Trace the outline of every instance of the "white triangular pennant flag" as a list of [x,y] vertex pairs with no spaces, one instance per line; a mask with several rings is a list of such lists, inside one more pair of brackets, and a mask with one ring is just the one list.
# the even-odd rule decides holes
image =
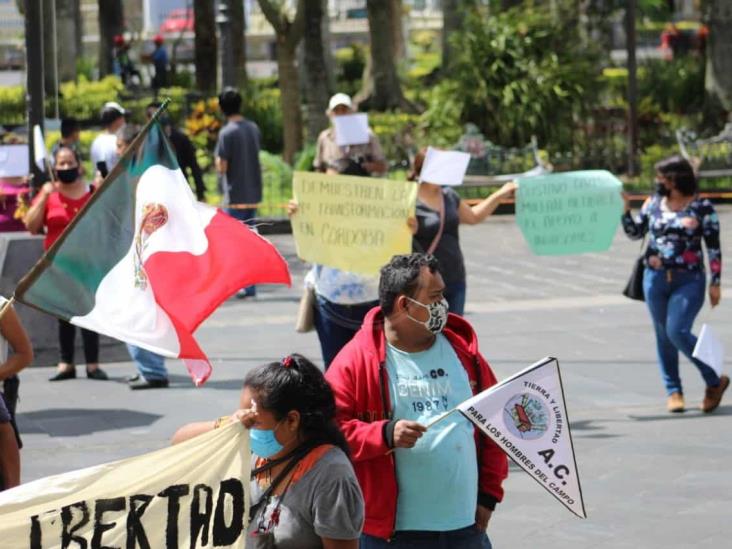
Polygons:
[[547,357],[504,381],[475,396],[458,406],[458,410],[488,436],[520,467],[571,511],[581,518],[586,517],[558,364],[555,358]]
[[50,158],[45,143],[42,131],[39,125],[34,125],[33,129],[34,149],[34,160],[36,165],[40,171],[45,171],[47,166],[50,165]]
[[692,354],[694,358],[697,358],[712,368],[718,376],[721,375],[724,361],[724,348],[723,344],[715,334],[710,325],[704,324],[701,330],[696,344]]

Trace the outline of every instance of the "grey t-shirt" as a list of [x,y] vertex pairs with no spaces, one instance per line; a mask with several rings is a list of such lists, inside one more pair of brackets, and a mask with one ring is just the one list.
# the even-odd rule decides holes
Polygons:
[[[459,215],[458,211],[461,198],[452,188],[444,187],[443,191],[445,210],[445,219],[443,233],[433,254],[437,258],[440,265],[440,270],[445,284],[464,283],[466,279],[466,275],[463,256],[459,241]],[[429,248],[438,232],[440,224],[440,213],[418,200],[416,206],[416,215],[418,223],[418,229],[413,239],[413,251],[418,252],[426,252]]]
[[[344,540],[359,539],[364,521],[364,504],[363,497],[350,461],[341,449],[333,447],[328,450],[297,479],[297,468],[292,482],[283,496],[279,512],[279,521],[273,528],[275,546],[279,549],[321,549],[323,537]],[[247,539],[247,547],[258,549],[269,547],[261,536],[253,535],[260,524],[268,525],[280,497],[271,498],[262,518],[262,508],[256,514],[250,522]],[[259,501],[266,488],[253,479],[251,483],[251,498],[253,506]]]
[[260,143],[260,130],[254,122],[245,119],[237,121],[229,121],[221,130],[218,137],[215,154],[228,163],[226,178],[227,191],[229,204],[254,204],[262,201],[262,177],[259,159]]

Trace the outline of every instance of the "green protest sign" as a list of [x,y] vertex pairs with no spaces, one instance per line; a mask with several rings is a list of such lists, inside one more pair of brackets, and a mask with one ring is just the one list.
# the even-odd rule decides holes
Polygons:
[[532,252],[537,255],[564,255],[603,251],[610,247],[622,214],[621,182],[609,172],[602,170],[593,170],[561,173],[520,179],[516,197],[516,210],[517,222]]

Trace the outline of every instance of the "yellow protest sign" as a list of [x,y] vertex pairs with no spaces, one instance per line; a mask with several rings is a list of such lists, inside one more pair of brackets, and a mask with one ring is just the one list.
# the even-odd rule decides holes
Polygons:
[[250,458],[248,433],[239,422],[177,445],[137,457],[49,477],[0,493],[0,545],[4,547],[39,549],[62,547],[116,547],[163,548],[244,547],[248,522]]
[[293,183],[294,196],[298,203],[298,212],[291,218],[298,256],[303,260],[360,274],[373,275],[395,255],[411,252],[412,235],[407,225],[408,217],[414,215],[417,191],[417,184],[410,182],[305,172],[295,172]]

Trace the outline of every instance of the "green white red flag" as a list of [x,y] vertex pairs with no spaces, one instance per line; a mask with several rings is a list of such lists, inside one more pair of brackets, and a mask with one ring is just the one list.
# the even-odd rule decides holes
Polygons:
[[242,287],[259,283],[291,283],[287,264],[272,244],[248,227],[216,208],[197,202],[158,123],[153,119],[134,141],[104,182],[58,240],[23,279],[15,292],[15,299],[74,324],[166,356],[183,359],[195,383],[202,385],[211,374],[210,362],[193,337],[194,331],[223,301]]

